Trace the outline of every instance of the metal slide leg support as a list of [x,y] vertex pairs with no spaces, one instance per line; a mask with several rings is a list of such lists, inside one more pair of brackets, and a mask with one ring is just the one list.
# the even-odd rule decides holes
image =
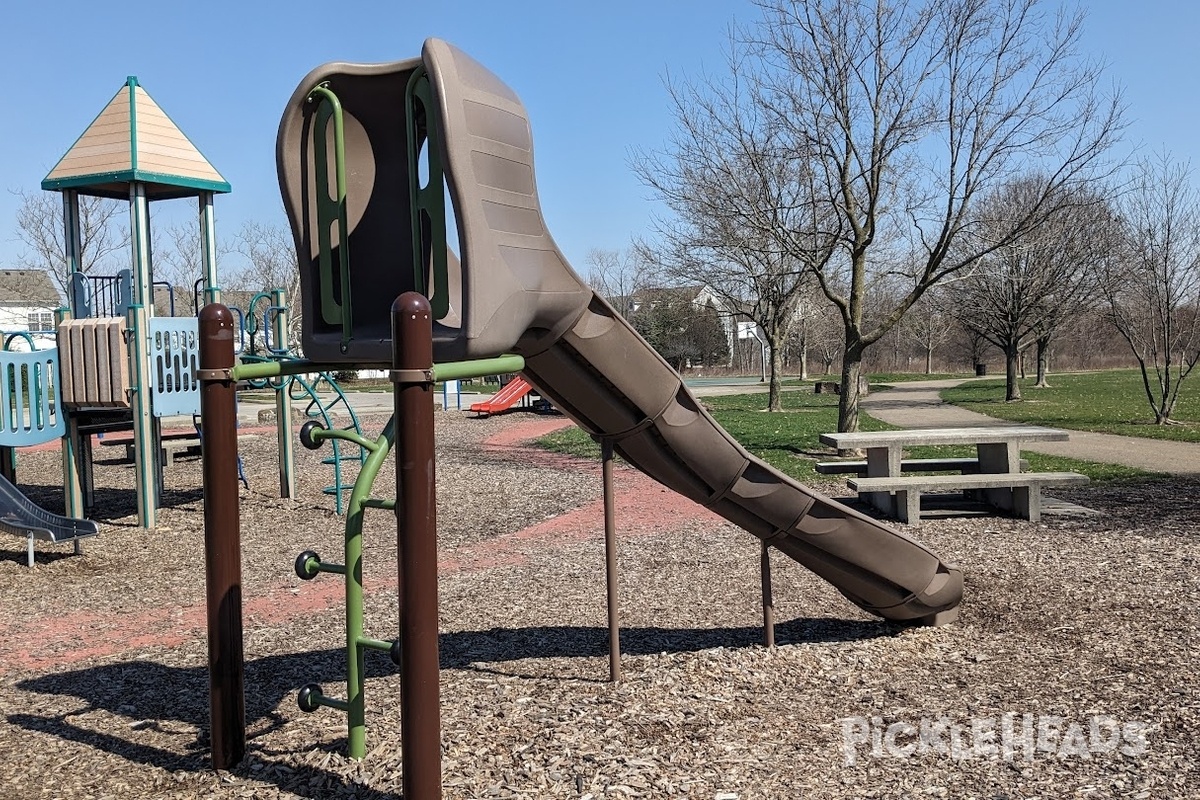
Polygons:
[[209,304],[199,313],[199,353],[202,426],[205,438],[202,454],[203,466],[206,583],[212,759],[214,769],[229,769],[238,764],[245,754],[244,665],[242,614],[239,493],[237,473],[236,384],[229,372],[235,365],[234,346],[236,331],[233,315],[223,304]]
[[601,442],[602,456],[602,474],[605,532],[606,576],[607,604],[609,635],[609,652],[610,682],[617,682],[621,680],[619,603],[618,592],[618,570],[615,525],[615,509],[613,467],[613,441],[609,438],[603,438]]
[[775,648],[775,627],[770,552],[770,545],[765,541],[761,543],[760,563],[764,634],[764,645],[769,648]]
[[396,435],[397,540],[400,604],[403,794],[405,800],[441,800],[441,765],[438,604],[434,438],[434,402],[432,372],[432,317],[429,301],[417,292],[406,292],[392,304],[393,370]]

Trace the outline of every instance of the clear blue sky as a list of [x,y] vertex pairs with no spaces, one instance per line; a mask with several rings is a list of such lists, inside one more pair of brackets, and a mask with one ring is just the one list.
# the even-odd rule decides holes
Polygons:
[[[672,129],[661,76],[720,69],[726,29],[732,20],[750,21],[756,14],[748,0],[680,2],[611,0],[607,3],[545,2],[312,2],[102,3],[62,0],[56,3],[15,3],[6,8],[0,61],[5,77],[5,118],[0,131],[0,229],[0,266],[9,266],[16,255],[14,189],[37,190],[40,181],[129,75],[133,75],[232,184],[233,193],[217,198],[217,235],[231,236],[244,220],[283,223],[272,152],[282,106],[306,72],[326,60],[386,61],[417,56],[424,38],[437,35],[462,47],[512,86],[526,104],[533,125],[540,194],[551,232],[579,271],[590,247],[619,248],[644,231],[654,203],[628,167],[631,149],[660,147]],[[1200,113],[1200,57],[1194,38],[1200,30],[1200,5],[1187,0],[1105,1],[1089,3],[1085,49],[1110,63],[1109,78],[1125,88],[1131,125],[1126,137],[1151,149],[1164,147],[1200,168],[1197,118]],[[167,217],[191,213],[191,200],[156,205]]]

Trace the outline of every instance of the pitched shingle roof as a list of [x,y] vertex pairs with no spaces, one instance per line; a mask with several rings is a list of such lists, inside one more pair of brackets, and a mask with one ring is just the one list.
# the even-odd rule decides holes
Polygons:
[[228,192],[231,187],[138,83],[136,77],[130,76],[124,85],[45,178],[41,187],[46,190],[79,189],[82,193],[127,199],[129,182],[144,183],[149,199],[195,196],[199,191]]
[[62,300],[49,273],[42,270],[0,269],[0,305],[48,308],[56,308],[62,305]]

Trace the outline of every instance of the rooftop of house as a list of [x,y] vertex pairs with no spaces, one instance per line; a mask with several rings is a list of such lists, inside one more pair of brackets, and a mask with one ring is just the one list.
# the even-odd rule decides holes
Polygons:
[[48,308],[57,308],[62,304],[62,300],[51,276],[48,272],[41,270],[3,269],[0,273],[0,306],[14,306]]

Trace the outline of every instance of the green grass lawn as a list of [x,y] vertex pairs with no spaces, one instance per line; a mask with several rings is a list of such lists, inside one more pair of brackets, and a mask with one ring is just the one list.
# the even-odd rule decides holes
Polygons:
[[1200,443],[1200,376],[1194,375],[1184,383],[1173,417],[1182,424],[1164,426],[1152,425],[1153,417],[1137,370],[1113,370],[1102,372],[1052,375],[1048,379],[1051,387],[1043,389],[1035,388],[1031,380],[1021,382],[1022,401],[1008,403],[1004,402],[1005,380],[974,381],[941,392],[942,399],[966,408],[1003,419],[1070,429]]
[[974,374],[961,373],[872,373],[868,375],[868,383],[873,388],[878,385],[917,381],[956,379],[964,379]]
[[[819,442],[820,434],[835,431],[837,427],[837,396],[791,391],[783,394],[784,412],[772,413],[765,412],[766,394],[732,395],[700,398],[716,420],[748,450],[787,475],[806,482],[815,478],[815,461],[829,459],[835,454]],[[1078,471],[1096,480],[1108,480],[1145,475],[1142,471],[1117,465],[1108,465],[1031,453],[1024,453],[1034,471]],[[542,438],[537,443],[543,448],[580,457],[599,458],[600,446],[580,429],[571,427]],[[923,447],[912,449],[911,457],[954,457],[975,455],[971,447]],[[866,415],[862,415],[860,430],[886,430],[895,428]]]
[[[819,443],[820,433],[837,430],[837,395],[789,391],[782,394],[783,412],[768,414],[765,409],[768,396],[764,393],[708,397],[700,399],[725,429],[748,449],[784,473],[800,479],[812,479],[814,458],[830,452]],[[599,457],[599,445],[578,428],[568,428],[539,439],[539,446],[555,451],[583,457]],[[873,419],[865,419],[863,428],[867,430],[884,429],[884,425]]]

